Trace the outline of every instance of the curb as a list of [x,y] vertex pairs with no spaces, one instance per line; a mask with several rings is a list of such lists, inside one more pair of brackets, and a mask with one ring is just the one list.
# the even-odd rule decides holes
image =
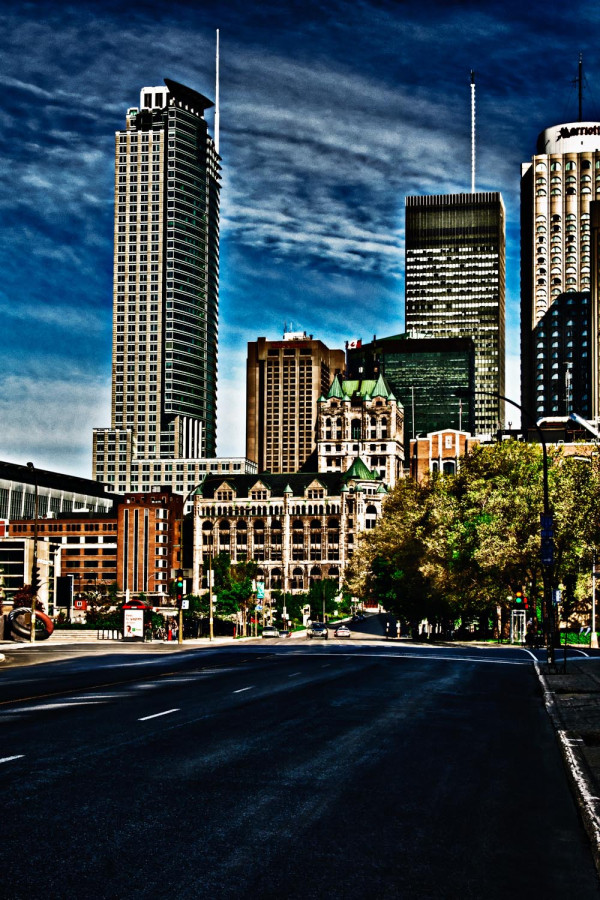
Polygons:
[[597,870],[600,876],[600,797],[595,796],[593,788],[593,778],[586,760],[582,752],[583,739],[575,733],[565,730],[559,707],[537,661],[534,666],[543,691],[544,702],[557,736],[562,757],[567,773],[591,847],[593,859]]

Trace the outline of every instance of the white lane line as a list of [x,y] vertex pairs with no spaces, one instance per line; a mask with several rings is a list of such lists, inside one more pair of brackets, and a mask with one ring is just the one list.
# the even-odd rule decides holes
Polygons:
[[144,721],[170,714],[180,710],[178,707],[173,709],[167,710],[162,712],[151,715],[144,717],[139,718],[138,721]]
[[23,754],[19,755],[16,755],[3,758],[0,758],[0,764],[3,763],[22,758],[24,758]]
[[475,657],[467,657],[417,654],[381,653],[377,654],[373,653],[357,653],[352,655],[341,653],[335,653],[319,651],[311,651],[310,656],[333,656],[338,659],[347,660],[366,658],[374,658],[385,661],[390,660],[403,660],[403,661],[415,659],[447,661],[448,662],[463,662],[501,665],[530,666],[529,662],[525,660],[505,660]]
[[330,664],[325,664],[321,666],[323,668],[330,667]]
[[251,689],[255,686],[249,686],[241,689],[236,690],[233,692],[234,694],[243,692]]
[[301,674],[301,672],[296,672],[286,676],[289,678],[294,677]]

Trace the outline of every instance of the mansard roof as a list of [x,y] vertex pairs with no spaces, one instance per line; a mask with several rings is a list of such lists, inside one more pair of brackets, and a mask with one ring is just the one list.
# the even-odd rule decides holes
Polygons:
[[349,399],[358,394],[362,400],[368,400],[376,397],[380,397],[390,400],[396,400],[384,376],[380,374],[376,380],[372,379],[352,380],[354,379],[341,380],[336,373],[326,399],[336,398],[341,400]]
[[342,478],[346,481],[353,479],[358,480],[379,480],[379,475],[375,472],[371,471],[360,457],[357,457]]
[[[279,473],[263,472],[258,475],[242,474],[228,476],[226,480],[228,485],[234,489],[237,501],[249,499],[251,490],[259,481],[269,490],[271,500],[282,499],[285,494],[301,497],[305,496],[307,489],[314,487],[315,483],[324,488],[327,497],[339,497],[343,489],[347,489],[347,481],[376,481],[381,479],[378,474],[369,470],[365,463],[358,457],[352,464],[346,473],[314,472]],[[224,482],[222,474],[207,475],[203,482],[201,496],[206,500],[214,500],[216,492]]]
[[[264,472],[257,475],[243,474],[228,476],[227,483],[236,489],[236,500],[248,499],[252,488],[260,481],[270,492],[271,499],[283,498],[284,493],[291,493],[295,496],[304,496],[306,489],[316,481],[324,488],[328,496],[339,496],[342,484],[342,473],[324,473],[310,472],[284,473],[274,474],[270,472]],[[214,499],[216,493],[223,481],[223,476],[217,474],[207,476],[203,483],[202,497],[206,500]]]

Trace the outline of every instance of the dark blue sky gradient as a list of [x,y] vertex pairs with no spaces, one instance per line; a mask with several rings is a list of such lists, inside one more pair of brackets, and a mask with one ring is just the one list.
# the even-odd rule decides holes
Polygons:
[[223,161],[218,453],[243,455],[246,343],[260,335],[278,338],[286,321],[338,347],[347,339],[397,333],[404,327],[403,244],[404,196],[470,190],[470,68],[476,71],[478,132],[477,190],[501,190],[507,209],[507,394],[518,398],[519,291],[518,196],[521,163],[532,155],[539,130],[577,117],[577,94],[572,83],[581,51],[586,73],[584,119],[598,119],[596,43],[600,13],[596,3],[576,2],[561,10],[545,3],[425,2],[272,2],[84,3],[5,3],[0,19],[3,52],[0,56],[0,221],[2,226],[0,304],[3,326],[0,404],[0,458],[86,475],[91,475],[91,429],[110,422],[113,167],[114,131],[123,127],[126,107],[137,104],[140,88],[170,77],[213,97],[215,28],[221,32],[221,150]]

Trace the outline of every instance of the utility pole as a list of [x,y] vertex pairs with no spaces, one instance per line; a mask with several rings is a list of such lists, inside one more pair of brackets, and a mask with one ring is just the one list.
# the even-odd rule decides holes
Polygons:
[[37,553],[38,539],[38,480],[36,471],[33,462],[28,462],[27,466],[33,474],[34,478],[34,533],[33,554],[31,572],[31,615],[30,638],[31,643],[35,643],[35,628],[37,595],[39,578],[38,571]]

